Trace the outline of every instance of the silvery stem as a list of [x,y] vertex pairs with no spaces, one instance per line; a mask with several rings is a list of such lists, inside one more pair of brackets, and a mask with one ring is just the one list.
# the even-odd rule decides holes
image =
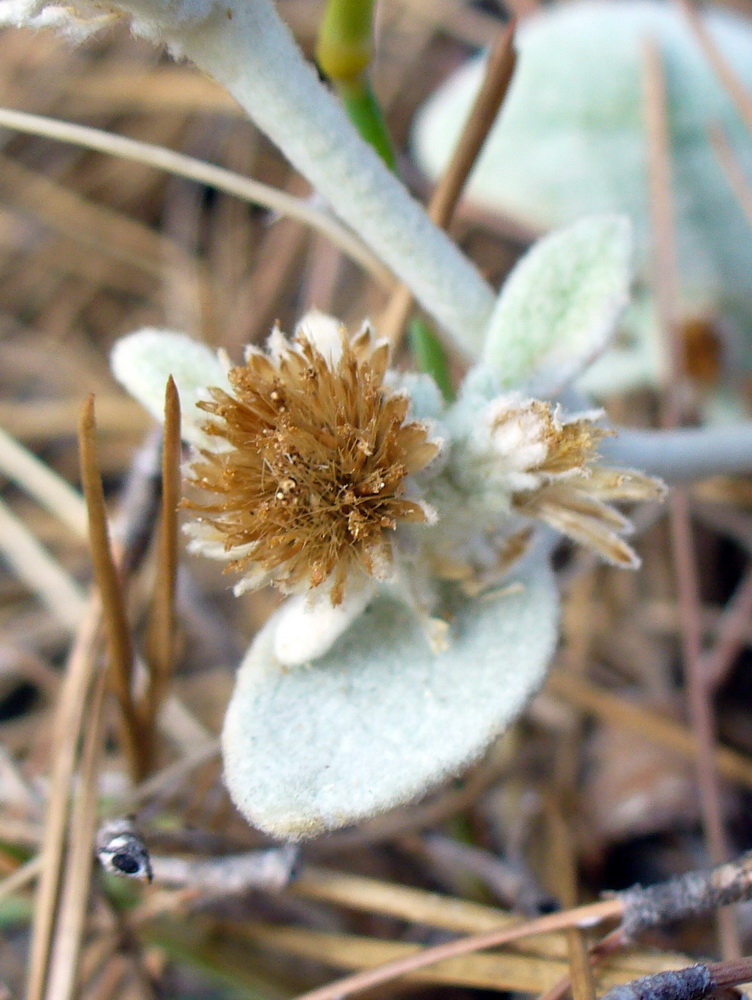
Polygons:
[[690,428],[666,431],[654,430],[620,430],[617,437],[603,441],[599,449],[604,460],[611,464],[637,469],[660,477],[669,483],[680,483],[718,475],[737,475],[752,472],[752,423],[744,423],[728,427]]
[[262,131],[266,133],[290,161],[331,204],[334,210],[399,277],[467,355],[476,357],[495,298],[493,290],[451,240],[431,222],[425,212],[356,132],[338,103],[318,80],[269,0],[227,0],[196,26],[172,29],[167,40],[230,91]]

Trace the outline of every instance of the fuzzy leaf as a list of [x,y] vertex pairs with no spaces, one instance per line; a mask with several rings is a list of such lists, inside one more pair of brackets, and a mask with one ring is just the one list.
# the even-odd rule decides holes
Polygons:
[[534,396],[552,395],[563,387],[603,350],[613,334],[617,320],[627,302],[631,273],[632,236],[630,223],[625,216],[607,215],[589,217],[544,238],[517,264],[504,286],[488,326],[482,360],[498,376],[502,388],[521,387]]
[[223,740],[226,785],[240,810],[255,825],[280,838],[299,839],[361,820],[421,795],[474,760],[517,715],[541,683],[556,641],[558,608],[556,588],[549,568],[540,562],[525,573],[520,590],[485,599],[462,600],[454,609],[451,647],[444,653],[432,654],[419,623],[403,604],[381,595],[326,655],[308,667],[284,670],[273,658],[276,616],[266,624],[245,656],[225,721]]
[[204,444],[204,437],[197,424],[207,419],[195,406],[208,385],[228,388],[228,379],[215,351],[182,333],[146,328],[120,339],[114,346],[111,357],[111,365],[115,377],[160,423],[163,419],[165,388],[168,377],[172,375],[180,396],[182,416],[182,436],[187,441],[200,446]]
[[[649,37],[658,44],[666,76],[677,255],[679,307],[683,316],[702,317],[729,314],[741,330],[752,328],[752,242],[745,219],[707,135],[709,127],[720,128],[731,142],[740,171],[752,177],[752,146],[745,126],[676,4],[627,0],[574,0],[565,4],[540,5],[540,13],[524,20],[517,33],[519,58],[512,85],[464,192],[468,201],[540,232],[555,229],[591,213],[624,212],[630,216],[636,232],[636,262],[639,278],[651,285],[653,280],[644,102],[644,43]],[[434,91],[417,116],[412,145],[420,167],[434,180],[443,174],[483,78],[486,58],[474,56]],[[746,90],[752,89],[752,24],[721,5],[705,5],[701,17],[725,60]],[[734,364],[752,369],[752,337],[740,338]]]

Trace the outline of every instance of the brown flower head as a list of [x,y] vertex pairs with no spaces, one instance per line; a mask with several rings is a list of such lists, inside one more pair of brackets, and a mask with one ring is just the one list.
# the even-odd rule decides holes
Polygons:
[[457,580],[468,594],[498,584],[529,550],[536,537],[535,522],[543,522],[569,538],[589,548],[606,561],[625,568],[637,568],[640,559],[624,537],[633,529],[631,523],[612,505],[613,501],[657,500],[665,496],[665,484],[640,472],[601,465],[598,453],[600,442],[611,433],[596,424],[601,412],[591,412],[565,417],[557,404],[507,392],[485,405],[475,428],[452,453],[449,463],[450,477],[463,493],[466,510],[459,519],[439,503],[441,515],[433,559],[434,572],[443,577]]
[[536,400],[529,400],[498,413],[495,428],[503,438],[506,432],[503,425],[528,422],[536,427],[534,438],[540,450],[524,471],[529,480],[526,487],[513,491],[512,509],[527,516],[544,521],[569,538],[591,549],[608,562],[624,568],[638,568],[640,560],[634,550],[622,537],[632,531],[632,523],[611,505],[611,501],[662,500],[667,490],[661,481],[633,470],[616,468],[600,465],[597,446],[610,432],[598,427],[594,420],[600,413],[564,419],[553,404]]
[[391,575],[394,532],[400,522],[427,522],[434,514],[426,504],[405,496],[407,477],[425,467],[439,450],[424,424],[406,419],[410,400],[383,385],[388,358],[388,344],[375,342],[368,328],[350,339],[326,317],[317,316],[289,342],[277,329],[271,336],[267,352],[249,348],[245,365],[229,370],[230,393],[215,387],[199,405],[208,415],[202,430],[217,442],[217,449],[201,449],[192,465],[189,479],[210,498],[186,504],[199,515],[191,530],[195,548],[206,551],[220,547],[229,562],[228,569],[244,574],[236,589],[237,593],[272,582],[285,592],[300,592],[327,584],[333,605],[341,603],[347,577],[358,573],[381,579]]

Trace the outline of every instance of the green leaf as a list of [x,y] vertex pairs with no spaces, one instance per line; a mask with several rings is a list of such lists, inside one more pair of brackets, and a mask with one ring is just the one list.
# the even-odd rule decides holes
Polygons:
[[554,395],[600,354],[613,334],[618,317],[627,303],[631,272],[632,236],[630,223],[625,216],[606,215],[588,217],[539,241],[516,266],[504,285],[486,331],[482,362],[495,373],[503,389],[518,387],[535,396]]
[[521,576],[522,587],[487,599],[463,599],[452,606],[451,643],[446,653],[432,654],[416,617],[402,604],[381,595],[327,654],[309,666],[285,670],[273,658],[276,617],[261,630],[245,657],[225,720],[223,742],[226,783],[237,806],[252,824],[280,838],[299,839],[359,821],[418,796],[472,762],[512,722],[542,682],[557,636],[558,598],[551,571],[539,561]]

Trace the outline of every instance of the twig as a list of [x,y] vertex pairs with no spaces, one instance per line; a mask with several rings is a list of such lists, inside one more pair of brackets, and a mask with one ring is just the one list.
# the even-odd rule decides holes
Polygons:
[[95,579],[101,596],[113,687],[121,709],[123,724],[122,729],[125,748],[133,777],[137,779],[143,776],[147,770],[140,724],[136,711],[131,690],[133,655],[121,584],[111,551],[103,489],[97,461],[95,436],[94,397],[89,396],[82,410],[79,427],[79,442],[82,482],[88,510],[91,553]]
[[632,981],[626,984],[614,987],[606,992],[600,1000],[701,1000],[713,992],[718,985],[715,981],[708,966],[701,962],[686,969],[664,972]]
[[295,198],[277,189],[216,166],[153,144],[111,134],[106,131],[0,107],[0,126],[72,144],[154,167],[225,192],[253,204],[260,204],[276,213],[297,219],[325,235],[353,260],[378,281],[389,286],[393,280],[388,270],[349,230],[305,199]]
[[[686,374],[686,361],[678,329],[678,276],[674,229],[667,101],[661,56],[656,42],[649,40],[644,45],[645,108],[649,169],[649,204],[655,253],[655,279],[659,317],[669,344],[671,379],[665,393],[663,425],[671,429],[681,423],[683,390]],[[715,730],[706,681],[702,672],[699,585],[687,494],[681,490],[674,490],[669,499],[669,521],[681,622],[684,670],[689,712],[697,738],[696,764],[700,805],[709,854],[713,863],[720,863],[728,857],[715,759]],[[721,912],[718,919],[718,928],[723,955],[728,958],[740,955],[740,941],[732,913]]]
[[190,859],[150,854],[143,839],[132,821],[125,817],[105,823],[97,835],[97,856],[104,869],[119,876],[151,881],[179,888],[187,888],[218,896],[236,894],[259,888],[271,891],[278,891],[286,886],[293,876],[299,850],[293,845],[248,852],[205,860]]
[[[516,59],[514,44],[515,21],[511,21],[497,39],[489,56],[482,84],[448,165],[429,202],[428,215],[440,227],[447,228],[467,179],[501,107],[513,75]],[[378,323],[379,333],[391,342],[393,349],[397,346],[413,306],[413,297],[407,285],[401,284],[396,287]]]
[[575,927],[594,927],[606,921],[621,920],[621,931],[626,939],[650,927],[658,926],[689,916],[694,916],[752,897],[752,852],[734,861],[704,872],[695,872],[646,888],[636,886],[607,900],[535,919],[515,927],[503,927],[432,947],[373,969],[347,977],[299,996],[297,1000],[336,1000],[407,975],[445,959],[507,944],[532,935]]
[[719,48],[690,0],[675,0],[685,18],[694,37],[719,81],[726,91],[740,117],[752,136],[752,98],[745,88]]
[[713,963],[699,963],[683,969],[650,975],[611,989],[604,994],[601,1000],[700,1000],[718,991],[740,986],[752,980],[752,957],[735,960]]

